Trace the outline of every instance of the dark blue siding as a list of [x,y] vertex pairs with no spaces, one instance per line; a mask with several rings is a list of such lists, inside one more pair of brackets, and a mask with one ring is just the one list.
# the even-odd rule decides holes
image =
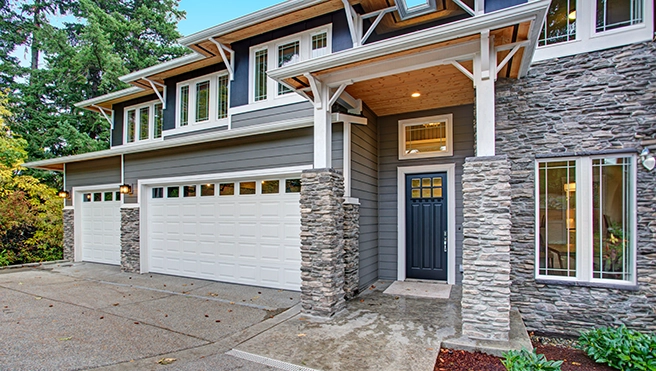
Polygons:
[[487,13],[502,9],[521,4],[527,3],[527,0],[485,0],[485,12]]

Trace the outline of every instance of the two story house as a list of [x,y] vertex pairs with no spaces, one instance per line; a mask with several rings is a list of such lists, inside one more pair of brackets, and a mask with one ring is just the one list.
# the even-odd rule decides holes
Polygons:
[[111,149],[30,163],[25,166],[64,172],[65,258],[117,265],[130,272],[150,272],[301,291],[304,312],[331,317],[361,290],[377,280],[426,280],[462,285],[462,334],[474,339],[508,340],[510,308],[518,308],[529,330],[571,334],[590,327],[621,324],[656,331],[656,179],[651,149],[656,145],[656,65],[652,0],[291,0],[180,39],[193,53],[122,77],[133,87],[78,103],[78,107],[98,112],[111,122]]

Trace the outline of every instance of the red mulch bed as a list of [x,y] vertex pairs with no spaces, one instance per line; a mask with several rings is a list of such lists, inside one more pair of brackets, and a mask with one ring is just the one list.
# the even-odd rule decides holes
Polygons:
[[[442,348],[439,353],[434,371],[506,371],[499,358],[478,352],[474,353],[465,351],[446,349]],[[550,345],[534,344],[538,354],[544,354],[548,360],[564,360],[561,367],[562,371],[617,371],[606,365],[596,363],[591,359],[581,350]]]

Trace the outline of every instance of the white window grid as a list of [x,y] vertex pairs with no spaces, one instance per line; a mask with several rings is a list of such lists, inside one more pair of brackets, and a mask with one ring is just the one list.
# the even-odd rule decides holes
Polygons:
[[[227,71],[205,75],[181,82],[176,85],[176,128],[198,125],[215,125],[219,126],[228,125],[228,116],[230,97],[230,84]],[[208,113],[207,117],[200,120],[197,119],[198,115],[197,87],[205,82],[209,82],[209,96]],[[188,98],[186,115],[183,115],[182,106],[182,93],[188,88]],[[226,84],[227,88],[226,101],[220,99],[219,88],[220,84]],[[221,105],[226,108],[224,112],[220,109]],[[188,118],[186,123],[183,121],[183,116]]]
[[[412,119],[399,120],[398,125],[398,155],[400,160],[420,158],[444,157],[453,155],[453,115],[450,114],[436,116],[424,117]],[[446,148],[444,151],[440,151],[420,153],[406,153],[406,127],[423,124],[433,123],[435,122],[445,122]]]
[[[163,115],[163,110],[161,110],[162,105],[160,101],[156,100],[157,101],[152,101],[141,104],[130,106],[124,108],[123,137],[123,145],[129,145],[142,142],[162,139],[162,132],[163,128],[157,131],[155,126],[156,122],[156,107],[159,107],[162,115]],[[140,135],[144,124],[141,119],[141,113],[143,109],[148,109],[148,122],[145,124],[148,129],[148,134],[147,138],[142,139]],[[128,131],[129,125],[129,118],[132,111],[135,116],[134,141],[128,142],[129,135]],[[163,117],[161,117],[162,123],[163,126]]]

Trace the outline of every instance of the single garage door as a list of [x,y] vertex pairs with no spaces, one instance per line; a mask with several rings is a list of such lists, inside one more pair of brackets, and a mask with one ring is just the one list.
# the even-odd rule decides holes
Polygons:
[[300,291],[300,180],[296,178],[267,178],[158,186],[149,188],[147,211],[148,259],[149,272],[153,272],[259,286]]
[[120,193],[113,190],[107,190],[105,191],[97,191],[82,194],[82,202],[80,207],[81,215],[81,240],[82,260],[92,262],[119,265],[121,248],[120,239],[120,228],[121,224],[120,209],[121,204],[120,199]]

